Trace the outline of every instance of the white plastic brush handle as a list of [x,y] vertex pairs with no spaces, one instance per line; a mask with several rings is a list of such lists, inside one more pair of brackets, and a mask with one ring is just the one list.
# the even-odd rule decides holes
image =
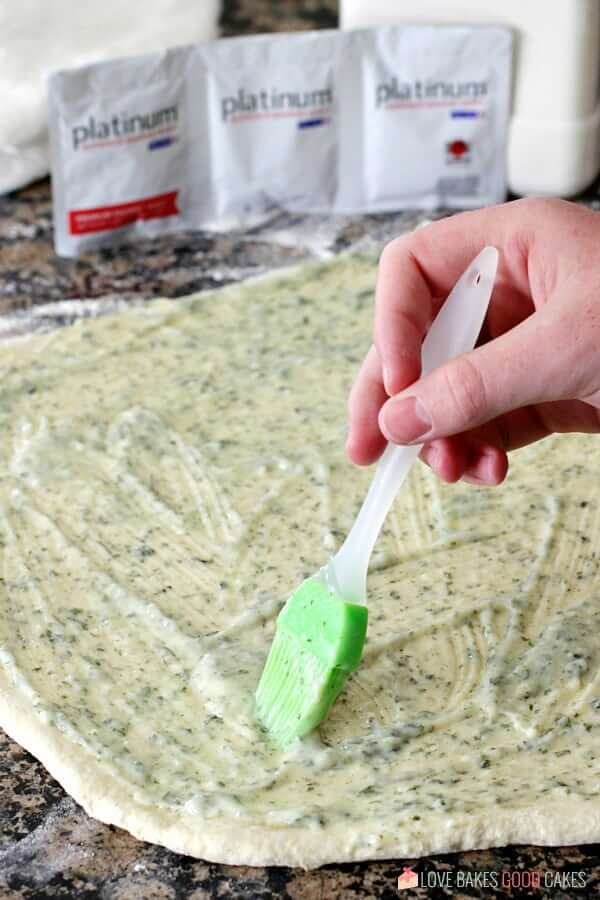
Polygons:
[[[366,580],[369,561],[374,545],[391,506],[408,472],[422,449],[422,445],[398,446],[390,443],[382,455],[369,490],[352,529],[339,551],[330,561],[324,575],[344,600],[355,603],[366,604]],[[473,261],[458,281],[437,315],[423,343],[422,352],[422,371],[427,374],[448,360],[473,349],[482,326],[492,292],[498,261],[498,251],[493,247],[486,247]]]

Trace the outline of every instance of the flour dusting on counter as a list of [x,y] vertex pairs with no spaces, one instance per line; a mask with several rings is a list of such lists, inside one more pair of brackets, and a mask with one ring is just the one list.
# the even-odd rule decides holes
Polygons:
[[371,257],[351,257],[175,303],[161,303],[74,327],[3,350],[0,362],[0,678],[0,725],[35,754],[91,814],[176,850],[229,863],[305,865],[518,842],[580,842],[600,839],[600,599],[598,585],[600,456],[593,436],[558,437],[515,454],[507,486],[491,492],[441,484],[419,466],[390,515],[369,581],[370,625],[363,663],[318,734],[285,751],[273,747],[254,719],[253,696],[281,603],[347,533],[371,474],[353,467],[343,457],[344,401],[370,335],[375,264]]

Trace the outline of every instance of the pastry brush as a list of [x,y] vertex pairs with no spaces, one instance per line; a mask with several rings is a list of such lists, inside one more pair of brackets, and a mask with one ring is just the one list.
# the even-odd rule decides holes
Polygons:
[[[278,617],[274,639],[256,693],[257,716],[276,743],[284,745],[310,732],[325,718],[348,677],[359,665],[367,629],[366,584],[368,565],[373,547],[394,499],[422,446],[396,446],[389,443],[381,458],[363,505],[351,530],[341,548],[318,573],[302,583],[286,602]],[[473,261],[455,285],[432,324],[422,346],[422,368],[424,375],[452,358],[474,347],[487,311],[497,267],[498,253],[494,247],[485,247]]]

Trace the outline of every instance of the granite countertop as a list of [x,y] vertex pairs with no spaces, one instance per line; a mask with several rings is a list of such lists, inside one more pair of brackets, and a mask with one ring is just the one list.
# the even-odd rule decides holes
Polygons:
[[[397,898],[396,882],[403,868],[413,862],[424,886],[401,893],[409,897],[585,897],[600,894],[600,845],[560,848],[514,847],[390,862],[328,866],[311,873],[281,868],[228,867],[190,859],[135,839],[126,832],[97,822],[86,815],[34,758],[0,731],[0,898],[30,900],[58,897],[107,898],[117,900],[218,897],[311,900],[337,898]],[[316,256],[328,256],[362,240],[379,247],[392,235],[407,231],[431,216],[414,212],[348,219],[334,223],[282,214],[263,227],[249,232],[216,236],[204,233],[186,233],[88,255],[78,260],[57,259],[52,250],[50,183],[46,180],[0,199],[0,340],[19,333],[58,327],[83,314],[96,313],[157,296],[175,297],[214,287]],[[228,0],[222,18],[223,34],[336,26],[335,0]],[[599,189],[594,185],[579,201],[600,209]],[[584,872],[585,888],[569,882],[569,872]],[[540,888],[526,888],[531,872],[539,873]]]

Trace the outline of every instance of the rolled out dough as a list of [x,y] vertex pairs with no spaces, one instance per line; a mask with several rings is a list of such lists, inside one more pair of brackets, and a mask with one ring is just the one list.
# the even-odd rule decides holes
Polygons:
[[442,484],[418,466],[396,503],[376,552],[369,580],[370,625],[364,660],[320,732],[284,751],[274,748],[253,719],[253,695],[281,604],[302,579],[320,567],[347,532],[371,476],[343,458],[344,399],[371,332],[374,260],[354,257],[178,302],[158,302],[142,310],[78,325],[2,352],[0,370],[0,725],[36,756],[91,815],[174,850],[227,863],[315,866],[326,862],[413,855],[515,842],[562,843],[600,840],[600,501],[600,445],[594,437],[560,437],[516,453],[507,485],[492,491]]

